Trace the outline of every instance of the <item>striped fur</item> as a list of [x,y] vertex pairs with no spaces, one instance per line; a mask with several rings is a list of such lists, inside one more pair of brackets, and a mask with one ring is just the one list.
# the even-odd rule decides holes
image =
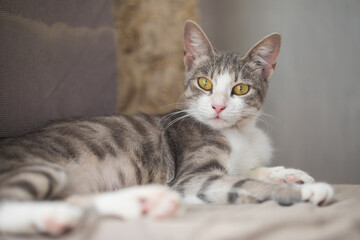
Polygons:
[[152,115],[140,114],[129,116],[123,115],[64,121],[51,124],[37,132],[31,133],[21,137],[5,139],[0,142],[0,200],[37,200],[65,198],[74,195],[107,192],[130,187],[135,185],[156,184],[166,184],[181,194],[185,201],[192,203],[201,203],[232,204],[248,202],[261,202],[272,199],[277,201],[281,204],[288,205],[302,200],[300,187],[283,184],[277,184],[255,180],[239,174],[228,168],[234,148],[220,128],[198,116],[205,111],[197,108],[199,98],[211,97],[212,93],[200,89],[196,82],[198,77],[205,76],[221,87],[222,82],[217,83],[217,79],[233,78],[229,84],[248,83],[251,89],[248,94],[240,97],[231,95],[231,89],[222,90],[222,94],[228,93],[229,103],[239,103],[243,108],[237,115],[229,117],[227,131],[241,131],[249,125],[253,126],[266,93],[270,76],[274,67],[279,45],[279,34],[272,35],[258,43],[246,56],[242,57],[235,53],[219,53],[214,50],[204,33],[195,23],[187,22],[185,29],[185,60],[186,68],[185,91],[187,106],[186,111],[177,111],[164,115]]
[[198,198],[199,202],[210,203],[221,203],[256,202],[274,198],[283,204],[301,200],[297,187],[290,196],[273,195],[272,187],[281,193],[281,189],[286,187],[227,175],[226,166],[231,150],[230,146],[226,138],[218,132],[190,117],[186,117],[164,130],[168,123],[185,116],[183,112],[174,112],[169,115],[150,116],[146,115],[100,117],[96,118],[55,123],[38,132],[29,134],[23,137],[2,140],[0,148],[1,163],[0,168],[1,175],[0,200],[34,200],[64,198],[75,194],[96,193],[115,190],[127,187],[152,183],[167,184],[182,194],[186,199],[187,195]]

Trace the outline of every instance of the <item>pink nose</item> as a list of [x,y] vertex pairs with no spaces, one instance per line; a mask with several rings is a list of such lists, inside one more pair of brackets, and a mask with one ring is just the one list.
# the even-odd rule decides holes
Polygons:
[[226,107],[227,106],[221,105],[212,105],[212,107],[216,112],[218,116]]

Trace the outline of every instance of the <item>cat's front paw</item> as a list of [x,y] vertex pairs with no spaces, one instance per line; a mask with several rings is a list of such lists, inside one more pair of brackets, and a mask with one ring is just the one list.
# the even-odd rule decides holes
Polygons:
[[129,188],[115,192],[100,194],[102,195],[97,196],[94,202],[99,214],[105,216],[114,216],[126,219],[134,219],[142,217],[147,217],[159,219],[173,216],[177,213],[180,206],[180,196],[175,192],[164,186],[158,185],[148,185],[146,186],[141,186]]
[[329,184],[325,183],[312,183],[308,184],[304,184],[301,188],[301,191],[302,201],[309,202],[310,202],[316,205],[325,205],[329,203],[332,199],[334,194],[334,190],[333,189]]
[[302,184],[307,183],[313,183],[314,179],[309,175],[305,172],[297,169],[285,168],[281,166],[280,167],[276,167],[270,168],[268,175],[269,180],[273,181],[271,182],[290,183]]

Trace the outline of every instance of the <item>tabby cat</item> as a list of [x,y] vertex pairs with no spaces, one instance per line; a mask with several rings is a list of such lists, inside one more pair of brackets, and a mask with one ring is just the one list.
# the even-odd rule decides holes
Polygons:
[[255,124],[268,87],[269,81],[275,67],[281,41],[280,34],[271,34],[260,41],[244,56],[234,53],[220,53],[215,50],[200,27],[192,21],[186,21],[185,26],[185,89],[186,109],[163,115],[153,115],[139,114],[131,116],[121,115],[66,121],[54,123],[36,132],[20,137],[2,140],[0,147],[0,231],[11,233],[34,233],[39,232],[56,235],[76,226],[84,219],[85,214],[91,208],[100,216],[116,216],[126,219],[144,217],[161,218],[176,215],[181,201],[192,204],[225,204],[258,203],[273,199],[284,206],[307,200],[316,205],[326,204],[332,199],[333,189],[327,183],[312,183],[314,179],[303,171],[281,167],[267,168],[271,157],[271,146],[268,138]]

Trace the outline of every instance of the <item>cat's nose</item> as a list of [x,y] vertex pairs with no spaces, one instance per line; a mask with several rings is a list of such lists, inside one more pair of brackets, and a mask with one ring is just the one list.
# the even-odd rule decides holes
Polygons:
[[227,107],[223,105],[212,105],[212,107],[215,111],[217,114],[218,115]]

